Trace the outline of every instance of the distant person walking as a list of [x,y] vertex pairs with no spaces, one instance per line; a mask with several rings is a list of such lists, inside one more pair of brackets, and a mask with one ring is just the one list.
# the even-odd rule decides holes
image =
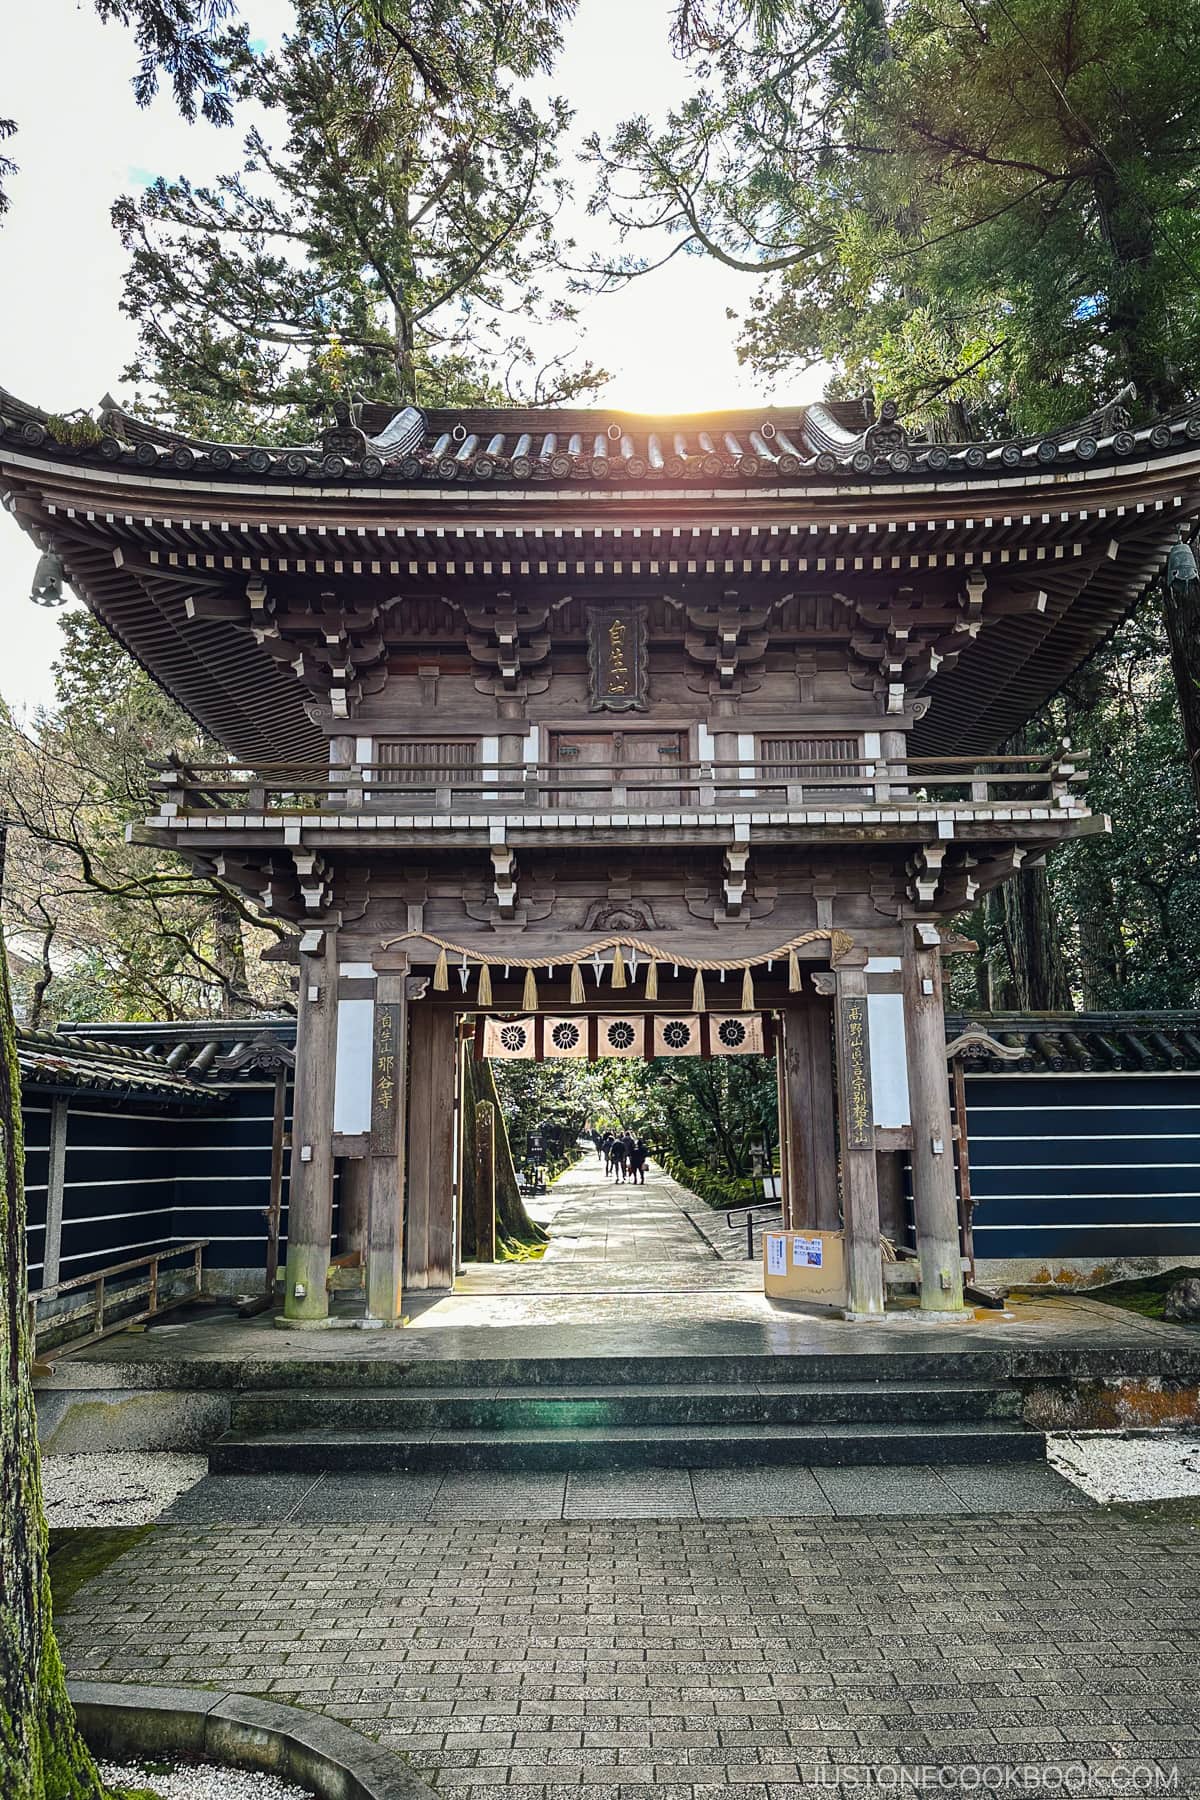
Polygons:
[[649,1154],[647,1145],[640,1135],[632,1140],[632,1144],[629,1154],[629,1164],[633,1181],[641,1185],[645,1186],[645,1169]]
[[624,1183],[626,1179],[628,1170],[628,1140],[623,1136],[614,1138],[611,1148],[612,1167],[615,1180],[619,1183]]

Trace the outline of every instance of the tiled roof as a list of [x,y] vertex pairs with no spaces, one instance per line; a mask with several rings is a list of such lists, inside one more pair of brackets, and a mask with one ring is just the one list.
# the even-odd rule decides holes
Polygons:
[[[861,403],[835,403],[652,417],[604,409],[528,408],[400,409],[369,402],[349,408],[313,442],[290,445],[220,444],[164,430],[105,401],[100,419],[101,436],[93,444],[60,446],[80,462],[291,484],[306,481],[438,486],[544,483],[639,488],[657,483],[762,486],[799,481],[895,484],[923,477],[961,482],[1031,469],[1040,473],[1167,451],[1200,437],[1200,407],[1133,430],[1125,407],[1117,403],[1058,433],[988,442],[954,443],[909,436],[890,405],[873,419]],[[57,444],[50,416],[0,389],[0,438],[33,449]]]
[[295,1018],[266,1016],[259,1018],[206,1020],[182,1022],[94,1022],[60,1025],[57,1041],[66,1040],[73,1050],[78,1043],[109,1051],[115,1058],[144,1059],[169,1072],[173,1080],[194,1092],[199,1082],[211,1087],[235,1084],[275,1066],[277,1060],[290,1065],[296,1032]]
[[1021,1052],[1010,1061],[989,1052],[986,1044],[973,1045],[968,1053],[967,1068],[991,1073],[1106,1072],[1154,1073],[1200,1070],[1200,1013],[1185,1011],[1097,1013],[979,1013],[947,1015],[946,1026],[948,1042],[975,1026],[1004,1047]]
[[17,1031],[17,1059],[24,1086],[61,1091],[89,1091],[192,1102],[204,1101],[205,1092],[151,1051],[80,1037],[67,1037],[51,1032]]

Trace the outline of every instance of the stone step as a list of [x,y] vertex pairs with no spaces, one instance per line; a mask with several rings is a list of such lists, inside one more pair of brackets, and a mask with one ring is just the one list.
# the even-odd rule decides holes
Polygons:
[[398,1391],[390,1388],[306,1391],[299,1389],[234,1394],[229,1424],[236,1434],[267,1435],[308,1428],[367,1432],[471,1429],[521,1433],[527,1430],[555,1430],[568,1435],[585,1428],[662,1425],[889,1424],[1021,1418],[1021,1396],[1014,1387],[949,1381],[935,1384],[826,1382],[726,1387],[703,1385],[664,1387],[586,1387],[538,1390],[500,1388],[496,1391],[436,1389]]
[[538,1470],[738,1467],[745,1464],[799,1464],[835,1466],[1035,1462],[1045,1457],[1045,1435],[1005,1421],[939,1423],[923,1429],[915,1425],[668,1425],[521,1431],[447,1430],[412,1433],[314,1430],[256,1435],[229,1432],[210,1449],[209,1466],[213,1473],[358,1471],[525,1471]]

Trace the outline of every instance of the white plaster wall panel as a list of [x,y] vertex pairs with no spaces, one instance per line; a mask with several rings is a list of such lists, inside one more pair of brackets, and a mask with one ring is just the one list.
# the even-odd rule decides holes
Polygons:
[[886,1127],[906,1126],[911,1122],[906,1060],[906,1052],[902,996],[898,994],[868,994],[868,1014],[874,1123]]
[[347,999],[338,1003],[333,1129],[339,1133],[354,1134],[369,1131],[371,1110],[371,1062],[374,1002],[368,999]]

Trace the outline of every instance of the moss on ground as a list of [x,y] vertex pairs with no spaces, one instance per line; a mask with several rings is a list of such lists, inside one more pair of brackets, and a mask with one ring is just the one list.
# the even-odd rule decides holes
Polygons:
[[78,1591],[97,1576],[111,1563],[131,1549],[154,1529],[151,1524],[130,1527],[50,1529],[50,1573],[53,1601],[56,1612],[67,1606]]
[[1178,1267],[1149,1276],[1117,1282],[1086,1290],[1086,1298],[1100,1301],[1154,1320],[1163,1320],[1166,1296],[1180,1281],[1196,1273],[1195,1269]]
[[1160,1500],[1112,1503],[1105,1508],[1109,1513],[1137,1524],[1179,1526],[1200,1531],[1200,1494]]

